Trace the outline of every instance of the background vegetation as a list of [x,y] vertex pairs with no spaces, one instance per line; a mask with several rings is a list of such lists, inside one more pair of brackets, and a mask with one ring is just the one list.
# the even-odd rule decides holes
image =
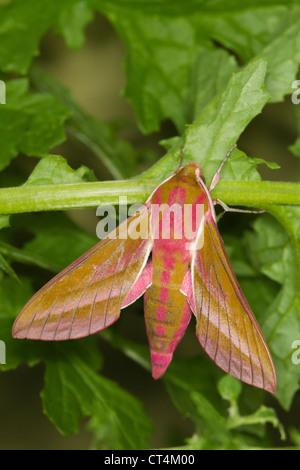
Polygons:
[[[0,448],[106,448],[110,449],[165,448],[290,448],[299,446],[299,388],[300,366],[291,361],[293,341],[300,340],[300,191],[299,174],[300,138],[300,107],[291,103],[292,83],[297,77],[300,60],[300,1],[294,1],[172,0],[62,0],[54,3],[35,0],[0,1],[0,79],[6,83],[6,104],[0,105],[0,339],[6,343],[6,361],[0,376]],[[278,391],[274,397],[223,374],[207,357],[196,340],[193,320],[163,380],[152,380],[141,300],[123,311],[119,321],[105,332],[77,341],[53,343],[13,340],[10,327],[21,308],[38,288],[97,241],[95,209],[99,204],[116,203],[120,194],[129,195],[129,202],[144,202],[151,190],[177,166],[179,146],[184,143],[184,161],[199,161],[208,182],[229,148],[238,141],[238,148],[234,151],[213,194],[228,204],[266,209],[268,213],[260,216],[225,214],[219,225],[232,265],[268,342],[277,371]]]

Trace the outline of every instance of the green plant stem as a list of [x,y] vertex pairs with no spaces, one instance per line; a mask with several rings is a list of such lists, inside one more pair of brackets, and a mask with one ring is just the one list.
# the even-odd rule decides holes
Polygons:
[[[157,180],[125,180],[116,181],[51,185],[44,186],[32,185],[0,189],[0,214],[11,214],[29,212],[74,209],[92,207],[103,205],[119,204],[119,197],[127,196],[127,204],[144,203],[146,199],[161,181]],[[220,181],[211,194],[213,198],[217,198],[232,206],[244,206],[265,209],[271,204],[281,204],[300,205],[300,183],[272,182]]]
[[119,204],[119,197],[127,196],[127,204],[133,204],[139,202],[143,203],[147,194],[150,194],[155,185],[150,181],[137,181],[133,182],[125,181],[98,182],[69,184],[62,184],[42,186],[37,185],[0,189],[0,214],[9,214],[29,212],[75,209],[92,207],[96,207],[100,205],[114,205]]
[[213,198],[219,198],[227,204],[232,205],[252,206],[264,209],[271,204],[283,204],[300,205],[300,183],[279,182],[263,181],[256,182],[238,181],[220,181],[211,194]]

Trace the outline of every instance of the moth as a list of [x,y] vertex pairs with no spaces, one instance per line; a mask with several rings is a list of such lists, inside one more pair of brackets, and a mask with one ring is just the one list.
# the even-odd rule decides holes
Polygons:
[[261,330],[239,285],[230,263],[217,227],[214,205],[210,192],[217,183],[228,153],[208,187],[199,164],[189,163],[180,167],[156,188],[142,207],[106,237],[50,281],[32,297],[19,314],[13,326],[13,337],[46,340],[66,340],[84,337],[102,330],[115,322],[119,317],[121,310],[143,295],[146,327],[150,350],[153,377],[157,379],[164,374],[172,358],[175,348],[183,336],[193,314],[196,318],[196,335],[204,351],[221,369],[242,381],[272,393],[276,392],[276,376],[271,356]]

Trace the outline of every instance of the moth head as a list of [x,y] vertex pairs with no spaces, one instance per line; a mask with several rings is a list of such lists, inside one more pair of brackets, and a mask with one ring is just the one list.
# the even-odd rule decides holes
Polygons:
[[192,180],[201,180],[201,182],[205,184],[205,179],[201,168],[199,164],[195,162],[190,162],[179,168],[178,173],[178,175],[179,173],[181,178],[189,178]]
[[204,183],[204,184],[206,183],[204,175],[202,169],[199,165],[197,165],[196,174],[197,179],[201,179]]

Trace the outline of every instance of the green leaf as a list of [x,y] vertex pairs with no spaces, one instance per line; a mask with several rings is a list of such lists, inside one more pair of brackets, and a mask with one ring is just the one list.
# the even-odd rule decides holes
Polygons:
[[[20,278],[21,284],[6,275],[0,275],[0,323],[1,339],[6,343],[6,364],[1,366],[1,370],[11,370],[26,362],[29,366],[33,366],[45,360],[54,356],[57,347],[54,342],[30,341],[15,339],[12,336],[12,329],[14,321],[21,310],[34,293],[29,278]],[[102,362],[95,335],[78,341],[66,342],[60,346],[63,349],[70,350],[77,354],[92,367],[99,368]]]
[[7,261],[4,257],[3,254],[0,253],[0,269],[17,281],[19,280],[18,277],[15,272]]
[[[15,261],[20,263],[34,265],[50,271],[54,273],[57,273],[75,260],[99,241],[96,236],[90,235],[73,223],[65,214],[57,212],[48,213],[32,214],[15,217],[12,228],[0,233],[0,252],[11,261]],[[24,233],[29,234],[30,240],[24,243],[21,248],[14,247],[7,241],[21,237]]]
[[16,281],[19,281],[18,277],[13,269],[1,253],[0,254],[0,269],[10,276],[10,277]]
[[1,276],[0,289],[0,322],[1,340],[5,342],[6,348],[6,364],[0,366],[4,370],[12,369],[25,361],[32,366],[43,360],[46,366],[45,379],[45,385],[42,394],[44,412],[62,433],[67,434],[78,432],[82,417],[92,417],[89,425],[97,434],[97,443],[100,447],[134,449],[139,449],[147,447],[147,439],[152,430],[152,425],[138,400],[122,389],[116,384],[98,374],[98,370],[101,365],[101,361],[95,336],[76,341],[62,343],[33,341],[23,341],[12,338],[11,331],[13,322],[17,314],[32,294],[32,289],[28,280],[23,281],[22,287],[10,278]]
[[300,432],[295,428],[293,427],[289,429],[289,434],[291,441],[297,445],[299,450],[300,444]]
[[[298,137],[294,143],[295,144],[291,145],[288,147],[291,152],[292,152],[294,156],[299,157],[300,157],[300,137]],[[300,132],[300,107],[297,105],[295,105],[295,111],[296,123],[298,134],[299,136]]]
[[[203,434],[204,439],[202,444],[202,448],[206,448],[208,447],[216,449],[225,448],[229,448],[229,442],[233,448],[235,446],[233,442],[231,437],[230,432],[227,428],[226,420],[225,417],[220,414],[206,397],[196,392],[192,392],[190,397],[194,404],[196,408],[196,416],[202,418],[204,427]],[[209,437],[209,433],[214,432],[214,444],[211,443]]]
[[6,167],[20,151],[30,156],[43,156],[48,152],[50,148],[62,142],[65,138],[63,125],[69,113],[66,107],[59,103],[56,99],[49,95],[43,94],[28,94],[28,82],[24,79],[18,79],[7,83],[7,104],[0,106],[0,135],[1,145],[0,170]]
[[[261,403],[264,393],[260,393],[260,397],[257,401],[253,392],[262,392],[246,385],[229,375],[225,374],[211,362],[205,354],[187,358],[183,358],[175,354],[174,358],[163,378],[171,398],[183,417],[189,417],[194,423],[196,432],[186,446],[180,447],[181,450],[188,449],[245,449],[255,447],[267,447],[270,443],[265,439],[266,429],[266,424],[270,423],[279,430],[281,438],[285,438],[284,430],[273,409],[265,407]],[[107,340],[115,347],[119,348],[129,357],[148,370],[150,369],[149,354],[146,347],[123,338],[110,329],[101,333],[101,337]],[[250,393],[251,407],[248,413],[241,414],[239,409],[238,400],[241,396],[241,391],[245,386]],[[230,401],[228,410],[225,404],[225,400]],[[220,401],[218,391],[224,400]]]
[[290,92],[291,83],[295,79],[300,59],[300,8],[297,2],[273,2],[255,3],[232,1],[229,9],[227,1],[216,2],[173,2],[167,6],[160,2],[149,5],[145,2],[109,2],[96,2],[98,8],[106,14],[123,40],[127,49],[126,67],[127,81],[125,93],[134,108],[141,130],[147,133],[157,130],[164,119],[171,119],[181,134],[186,123],[191,123],[193,111],[210,97],[213,90],[217,93],[225,87],[231,71],[236,71],[237,66],[234,57],[220,50],[213,52],[213,41],[223,45],[228,51],[232,51],[245,63],[258,58],[265,58],[267,62],[266,84],[272,101],[282,101],[284,96]]
[[10,216],[6,215],[0,215],[0,230],[2,229],[10,226]]
[[236,404],[238,398],[241,393],[242,389],[242,383],[230,375],[226,375],[220,379],[218,383],[218,390],[221,396],[232,404]]
[[73,170],[68,164],[66,159],[58,155],[48,155],[43,158],[36,166],[30,175],[25,184],[37,185],[41,185],[65,183],[75,183],[85,181],[92,181],[96,179],[93,173],[89,168],[82,166],[76,170]]
[[[244,385],[229,375],[223,375],[217,386],[216,379],[221,376],[221,371],[215,367],[208,367],[214,365],[209,361],[203,361],[201,357],[196,360],[183,361],[177,358],[175,363],[170,366],[170,371],[166,373],[165,381],[172,400],[183,416],[189,416],[196,424],[196,433],[186,448],[213,449],[244,449],[259,445],[263,447],[266,443],[264,436],[266,429],[265,425],[270,422],[280,430],[282,438],[285,434],[273,409],[260,406],[252,414],[240,416],[237,400]],[[230,401],[231,405],[227,412],[224,402],[220,402],[216,392],[217,388],[223,398]],[[261,425],[263,434],[257,435],[257,425]],[[179,367],[181,362],[185,364],[185,371]],[[200,369],[201,375],[196,371]]]
[[194,66],[191,72],[190,87],[187,94],[187,110],[186,123],[192,123],[198,118],[206,107],[219,93],[223,91],[230,79],[233,73],[238,72],[238,66],[235,57],[231,55],[226,51],[222,49],[209,49],[203,48],[199,53]]
[[124,449],[142,449],[147,447],[147,438],[153,429],[151,423],[138,400],[123,390],[116,384],[98,374],[78,355],[71,351],[58,347],[56,353],[46,363],[45,386],[42,395],[44,412],[60,431],[64,434],[78,432],[81,418],[88,416],[92,416],[89,427],[97,432],[98,445],[103,448]]
[[[49,93],[53,95],[64,105],[70,110],[70,117],[67,122],[68,131],[91,150],[107,168],[115,179],[120,179],[135,175],[138,157],[138,153],[129,142],[119,138],[116,127],[113,123],[108,124],[100,121],[95,117],[86,113],[76,102],[69,90],[40,68],[35,65],[30,71],[31,82],[38,91]],[[145,151],[143,155],[145,158]]]
[[58,2],[41,2],[38,0],[14,0],[8,3],[0,4],[0,69],[6,72],[16,72],[25,73],[29,67],[32,58],[38,54],[39,43],[43,35],[53,26],[64,35],[69,46],[77,48],[82,45],[83,39],[83,34],[82,30],[92,17],[91,8],[92,0],[62,0]]
[[278,381],[278,389],[276,396],[284,408],[289,409],[294,394],[299,388],[300,371],[298,366],[293,364],[291,356],[293,352],[292,345],[293,341],[300,338],[300,300],[299,295],[300,261],[300,248],[299,231],[300,211],[298,207],[284,206],[270,207],[271,213],[277,218],[281,225],[273,219],[267,216],[259,218],[254,225],[255,232],[247,234],[246,241],[253,264],[264,274],[281,285],[281,287],[266,310],[262,312],[257,311],[257,317],[265,336],[275,363],[275,367]]
[[[260,113],[263,107],[268,100],[269,96],[265,89],[264,83],[266,71],[266,62],[262,58],[250,63],[237,73],[233,74],[225,90],[214,98],[194,123],[188,126],[184,136],[183,163],[196,160],[201,166],[208,183],[229,150],[237,142],[239,137],[248,124],[256,115]],[[221,178],[233,180],[242,179],[255,181],[261,179],[255,167],[264,161],[260,159],[251,159],[238,150],[234,150],[230,156],[222,172]],[[152,178],[158,175],[169,175],[179,159],[180,142],[176,141],[174,146],[167,155],[163,158],[147,172],[142,176]]]
[[65,38],[66,42],[69,47],[79,49],[83,44],[85,39],[84,32],[83,32],[86,25],[90,22],[93,17],[92,9],[90,5],[92,2],[88,0],[83,0],[79,1],[73,1],[65,2],[65,6],[62,8],[58,18],[58,26],[55,28],[62,33]]
[[190,78],[191,68],[195,63],[199,53],[195,28],[187,18],[181,17],[166,22],[166,18],[155,15],[147,15],[139,11],[132,10],[126,12],[126,16],[119,11],[108,15],[124,42],[127,49],[128,55],[126,59],[125,68],[128,79],[125,90],[125,95],[130,101],[135,111],[140,128],[143,132],[148,133],[158,130],[161,121],[170,118],[175,124],[178,130],[182,131],[186,122],[185,113],[187,91]]
[[[222,233],[222,238],[224,242],[226,250],[232,267],[239,280],[247,278],[251,279],[251,281],[256,278],[258,274],[258,270],[254,269],[246,255],[247,251],[242,243],[241,236],[226,233],[223,229],[222,225],[219,224],[219,229]],[[226,225],[226,214],[224,214],[221,219]],[[236,214],[237,218],[240,214]]]
[[[237,141],[242,132],[253,118],[260,113],[262,109],[268,100],[269,96],[265,89],[264,83],[266,71],[266,60],[260,59],[249,63],[242,71],[233,75],[224,92],[216,97],[197,120],[194,124],[188,127],[185,137],[184,161],[192,160],[192,156],[197,155],[197,160],[202,166],[205,176],[209,179],[217,169],[219,164],[229,150]],[[232,179],[239,178],[245,171],[244,167],[241,172],[232,168],[231,160],[229,157],[229,162],[222,175],[222,178],[228,178],[229,169],[232,174]],[[236,166],[240,167],[240,163]]]
[[37,349],[33,346],[30,350],[26,349],[26,342],[20,341],[12,338],[12,327],[15,318],[21,309],[33,294],[33,293],[29,279],[21,279],[21,285],[10,277],[3,275],[0,271],[0,339],[6,344],[6,364],[1,366],[1,370],[10,370],[15,368],[26,360],[30,363],[37,355]]
[[232,74],[238,67],[234,57],[224,51],[216,50],[209,39],[204,39],[200,32],[198,23],[193,16],[186,16],[183,9],[181,15],[161,17],[155,14],[151,15],[142,9],[130,9],[129,2],[126,16],[115,5],[107,12],[106,6],[99,5],[109,17],[126,45],[128,54],[125,65],[128,79],[124,92],[134,108],[142,132],[148,133],[158,130],[161,122],[166,119],[172,119],[179,132],[183,132],[186,123],[190,123],[196,118],[213,96],[223,90]]
[[286,439],[286,435],[283,427],[278,418],[274,409],[263,405],[256,410],[253,414],[244,416],[236,415],[231,415],[229,423],[229,427],[233,429],[242,426],[264,425],[268,423],[272,424],[274,428],[277,428],[280,434],[281,439],[284,440]]
[[[200,395],[205,396],[216,410],[221,414],[226,410],[220,401],[217,392],[217,380],[222,375],[222,371],[218,368],[214,366],[206,356],[202,355],[185,359],[177,357],[170,366],[164,378],[167,389],[175,405],[179,410],[183,416],[187,416],[199,422],[199,418],[195,404],[191,398],[191,394],[196,392]],[[198,373],[201,369],[201,374]]]
[[248,5],[243,2],[242,6],[238,8],[233,12],[224,12],[202,15],[201,23],[207,35],[217,41],[230,50],[234,51],[245,62],[257,57],[266,58],[268,66],[266,86],[273,102],[282,101],[285,94],[291,93],[291,84],[297,73],[300,56],[299,48],[300,42],[300,9],[296,1],[294,6],[285,4],[277,5],[272,2],[265,9],[260,5]]
[[48,261],[44,256],[39,256],[36,254],[32,254],[27,252],[24,248],[20,249],[13,246],[0,240],[0,253],[4,255],[9,259],[16,262],[37,266],[55,273],[59,271],[60,267],[61,266],[57,264],[49,259]]
[[59,213],[44,213],[37,216],[32,215],[24,216],[19,221],[20,227],[27,226],[29,231],[34,235],[33,239],[24,244],[24,253],[33,257],[37,257],[40,262],[51,263],[52,266],[55,265],[57,271],[63,269],[89,249],[99,240],[95,237],[87,233],[78,227],[63,214]]

